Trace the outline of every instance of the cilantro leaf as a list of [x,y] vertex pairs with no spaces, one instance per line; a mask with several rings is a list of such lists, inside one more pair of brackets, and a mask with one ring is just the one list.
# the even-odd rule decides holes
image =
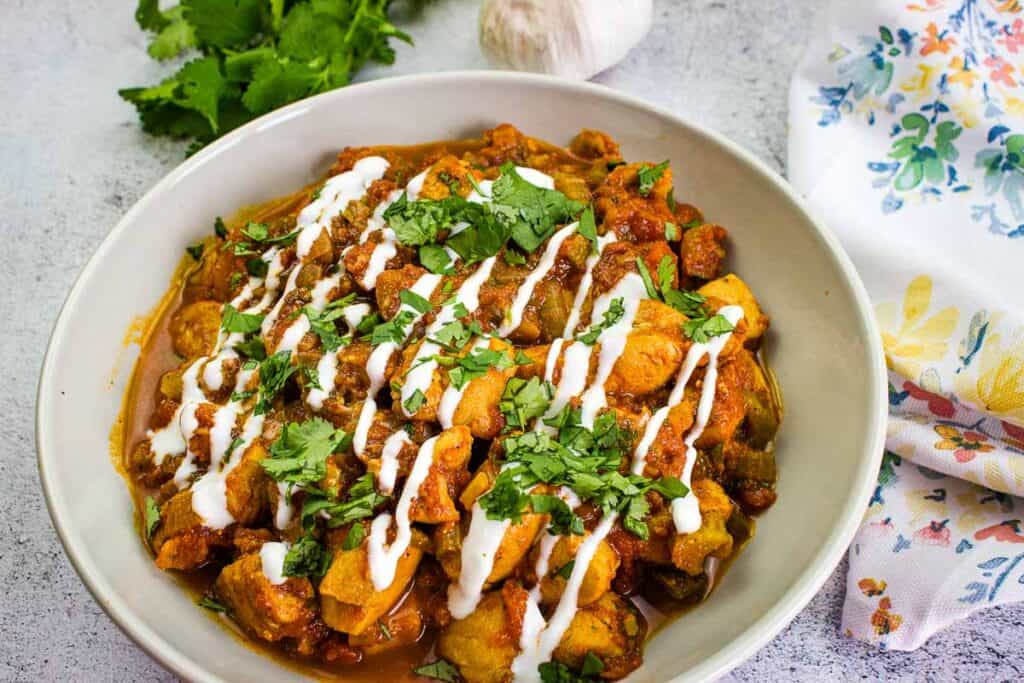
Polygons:
[[186,20],[194,27],[197,37],[203,44],[219,48],[236,48],[246,46],[260,32],[262,25],[262,0],[182,0]]
[[535,251],[554,231],[556,225],[565,223],[583,210],[583,204],[570,199],[561,192],[532,185],[520,176],[512,163],[508,162],[501,167],[501,176],[493,183],[491,195],[492,199],[491,208],[509,228],[511,239],[527,252]]
[[344,310],[355,298],[355,294],[349,294],[341,299],[331,302],[321,312],[308,305],[303,307],[302,312],[310,322],[310,328],[319,338],[325,353],[332,353],[347,343],[347,339],[338,333],[335,321],[344,316]]
[[407,414],[412,415],[419,411],[422,406],[426,403],[426,398],[424,394],[420,389],[416,389],[410,397],[404,402],[403,406]]
[[592,205],[588,205],[580,216],[579,223],[578,232],[591,242],[591,248],[592,252],[596,253],[598,249],[598,242],[596,222]]
[[288,577],[321,577],[325,575],[332,561],[332,554],[327,550],[310,534],[306,534],[290,547],[284,559],[282,574]]
[[734,327],[732,323],[721,314],[717,314],[709,318],[696,318],[683,323],[683,332],[690,339],[696,343],[707,343],[711,338],[725,334],[733,331]]
[[460,390],[470,381],[486,374],[491,368],[504,369],[511,367],[514,363],[507,353],[487,348],[475,348],[469,353],[461,357],[451,360],[456,364],[448,372],[449,378],[453,386]]
[[547,410],[554,392],[548,382],[544,382],[538,377],[533,377],[528,381],[513,376],[507,383],[498,406],[505,418],[507,428],[525,429],[531,419],[542,416]]
[[624,301],[622,298],[616,298],[611,301],[608,309],[604,313],[601,321],[592,325],[590,329],[577,337],[578,340],[587,345],[594,345],[597,341],[603,331],[615,325],[622,319],[625,314]]
[[642,258],[638,256],[635,261],[638,271],[643,281],[648,297],[657,300],[661,298],[658,289],[646,264]]
[[350,441],[349,436],[342,430],[336,429],[332,424],[321,418],[314,418],[301,423],[289,423],[285,425],[279,437],[270,447],[269,457],[261,461],[264,470],[275,481],[303,485],[315,484],[326,476],[326,461],[331,454],[345,449]]
[[360,547],[365,536],[365,527],[361,524],[355,523],[350,528],[345,538],[342,543],[342,550],[353,550]]
[[424,677],[449,683],[457,683],[460,679],[459,670],[445,659],[439,659],[431,663],[422,665],[412,670],[413,673]]
[[370,340],[372,346],[377,346],[384,343],[402,344],[408,334],[407,328],[416,320],[416,313],[412,310],[402,308],[391,320],[378,324],[373,327]]
[[372,516],[375,508],[388,499],[375,490],[373,474],[367,472],[354,482],[347,492],[347,498],[343,501],[337,499],[337,495],[317,488],[303,488],[306,493],[300,516],[302,527],[308,530],[314,525],[317,517],[323,514],[328,517],[327,524],[328,528],[336,528],[352,522]]
[[247,358],[258,361],[263,361],[266,357],[266,350],[262,337],[252,337],[252,338],[234,345],[234,350],[242,354]]
[[664,233],[666,241],[672,242],[680,240],[680,229],[674,222],[666,222],[664,226]]
[[667,160],[655,166],[645,164],[640,167],[638,171],[638,190],[641,196],[648,196],[652,190],[655,184],[662,176],[668,167],[670,162]]
[[226,606],[215,600],[207,596],[205,596],[196,603],[200,606],[215,613],[225,613],[228,611]]
[[161,521],[161,515],[160,510],[153,497],[147,496],[145,499],[144,524],[147,538],[152,537],[153,533]]
[[401,303],[411,308],[421,314],[425,314],[432,310],[432,305],[429,300],[417,294],[413,290],[401,290],[399,294],[399,299]]
[[534,513],[550,515],[549,533],[553,535],[584,535],[584,524],[582,518],[575,514],[566,501],[555,495],[530,495],[530,503]]
[[224,305],[221,325],[222,329],[230,333],[235,333],[248,334],[256,331],[260,329],[264,316],[260,314],[250,314],[240,312],[229,303]]
[[186,247],[186,252],[196,261],[200,261],[202,257],[204,250],[204,245],[202,241],[193,245]]
[[421,265],[433,274],[450,274],[454,271],[452,260],[447,251],[441,246],[434,244],[427,244],[419,247],[419,257]]
[[259,367],[259,380],[258,399],[254,411],[255,416],[265,414],[270,408],[270,404],[273,399],[284,387],[289,377],[297,371],[297,367],[291,364],[291,350],[283,350],[278,352],[262,361]]

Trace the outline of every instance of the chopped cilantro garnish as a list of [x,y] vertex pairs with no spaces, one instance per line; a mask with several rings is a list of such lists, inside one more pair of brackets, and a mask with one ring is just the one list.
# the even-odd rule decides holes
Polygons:
[[527,261],[524,255],[517,250],[509,246],[505,250],[503,255],[506,263],[510,265],[525,265]]
[[563,565],[555,573],[554,571],[554,576],[562,578],[568,580],[570,577],[573,569],[575,565],[575,560],[571,559]]
[[544,414],[550,403],[553,393],[551,386],[548,382],[544,382],[538,377],[533,377],[529,381],[515,377],[511,377],[506,385],[499,404],[500,409],[505,418],[507,429],[525,429],[531,419],[538,417]]
[[435,244],[427,244],[419,247],[419,257],[421,265],[433,274],[451,274],[453,271],[453,262],[447,251],[442,246]]
[[259,368],[259,381],[258,400],[253,413],[259,415],[265,414],[270,408],[270,404],[273,399],[284,387],[289,377],[296,372],[297,368],[291,364],[291,350],[283,350],[278,352],[262,361]]
[[260,314],[252,314],[239,312],[236,308],[229,303],[226,303],[223,308],[221,328],[230,333],[235,333],[248,334],[259,330],[263,320],[264,316]]
[[356,328],[356,332],[361,335],[367,335],[371,334],[377,325],[381,323],[382,319],[378,312],[374,311],[363,317],[357,325]]
[[552,495],[535,495],[530,495],[530,505],[536,514],[550,514],[549,533],[553,535],[584,535],[584,524],[582,518],[575,514],[568,504],[562,498]]
[[432,305],[429,300],[419,295],[411,290],[402,290],[399,294],[399,299],[404,305],[408,306],[420,314],[424,314],[432,310]]
[[455,223],[468,202],[460,197],[453,196],[440,200],[431,200],[409,201],[405,192],[389,206],[382,216],[395,233],[399,242],[409,246],[420,246],[435,242],[439,231]]
[[193,245],[186,247],[187,252],[195,261],[199,261],[203,255],[204,249],[204,242],[200,242]]
[[332,554],[327,550],[310,534],[306,534],[290,547],[284,559],[282,574],[288,577],[321,577],[325,575],[331,563]]
[[270,447],[269,457],[260,462],[269,476],[276,481],[304,485],[314,484],[326,476],[326,461],[331,454],[346,449],[351,441],[345,431],[337,429],[330,423],[320,418],[314,418],[301,423],[292,422],[285,425],[279,437]]
[[587,345],[594,345],[597,341],[603,331],[613,326],[619,322],[625,314],[624,302],[623,298],[615,298],[610,303],[609,307],[604,313],[601,321],[592,325],[589,330],[577,337],[578,340]]
[[196,603],[200,606],[215,613],[227,613],[227,607],[210,597],[205,596]]
[[591,250],[596,253],[598,249],[598,242],[596,222],[592,205],[588,205],[580,216],[579,221],[578,232],[591,242]]
[[300,230],[296,230],[286,234],[277,236],[271,236],[267,225],[263,223],[250,222],[240,231],[248,238],[267,247],[275,245],[286,246],[295,242],[299,234]]
[[519,175],[512,163],[508,162],[501,167],[501,176],[493,183],[491,209],[510,229],[510,236],[525,252],[532,252],[552,234],[556,225],[568,222],[583,209],[583,204],[570,199],[559,191],[539,187],[528,182]]
[[696,318],[683,323],[683,332],[690,339],[696,343],[706,343],[713,337],[719,336],[733,331],[734,327],[730,321],[721,314],[717,314],[707,318]]
[[242,354],[247,358],[262,362],[266,357],[266,351],[263,338],[256,336],[236,344],[232,347],[238,352]]
[[342,550],[353,550],[360,547],[365,536],[365,529],[363,525],[359,523],[354,523],[350,528],[342,543]]
[[420,389],[416,389],[408,399],[403,404],[405,410],[407,414],[412,415],[416,413],[426,402],[426,397]]
[[384,343],[389,343],[401,344],[405,339],[407,335],[407,327],[413,323],[417,316],[413,310],[403,308],[391,320],[378,324],[373,327],[370,340],[372,346],[377,346]]
[[498,369],[505,369],[512,366],[513,362],[507,353],[487,348],[475,348],[469,353],[461,357],[456,358],[444,357],[443,362],[453,362],[455,365],[449,369],[448,373],[451,383],[455,388],[461,390],[470,381],[486,374],[492,367]]
[[669,166],[669,161],[667,160],[653,167],[645,164],[640,167],[638,171],[638,191],[643,196],[649,195],[655,184],[662,176],[664,172]]
[[635,261],[638,271],[643,281],[648,297],[655,299],[661,299],[659,290],[654,281],[650,272],[643,259],[638,256]]
[[386,624],[382,620],[378,620],[378,626],[382,634],[387,640],[392,640],[393,636],[390,630]]
[[424,677],[449,683],[456,683],[460,680],[459,671],[454,665],[443,659],[439,659],[435,661],[412,669],[413,673]]
[[676,241],[680,239],[680,229],[674,222],[665,222],[664,229],[665,239],[670,242]]
[[220,216],[217,216],[214,223],[214,231],[217,237],[222,239],[227,238],[228,230],[224,222]]
[[161,517],[160,510],[153,497],[147,496],[145,499],[144,522],[146,534],[147,538],[152,537],[153,533],[161,521]]
[[249,275],[256,278],[265,278],[269,269],[269,264],[261,258],[257,257],[252,257],[247,259],[245,265]]
[[321,311],[317,311],[310,305],[303,307],[302,312],[310,322],[310,329],[319,337],[324,352],[333,352],[345,344],[346,340],[338,333],[335,321],[344,315],[344,310],[355,298],[355,294],[349,294],[341,299],[331,302]]
[[581,668],[581,674],[584,676],[595,676],[603,672],[605,666],[601,659],[596,656],[593,652],[587,652]]
[[372,516],[375,508],[388,498],[376,492],[373,474],[367,472],[354,482],[347,492],[347,498],[343,501],[339,500],[337,494],[317,488],[307,487],[303,488],[306,494],[301,511],[301,521],[303,528],[310,529],[321,512],[328,517],[327,524],[328,528],[336,528],[352,522]]

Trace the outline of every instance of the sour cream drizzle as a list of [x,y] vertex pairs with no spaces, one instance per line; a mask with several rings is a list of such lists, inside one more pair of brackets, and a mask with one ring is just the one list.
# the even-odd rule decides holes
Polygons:
[[[392,356],[399,348],[399,342],[387,341],[377,346],[370,355],[366,368],[370,383],[366,398],[361,409],[353,439],[353,448],[357,456],[361,456],[365,450],[367,437],[377,408],[376,397],[386,381],[387,366]],[[414,293],[428,300],[440,280],[440,275],[425,272],[410,289]],[[417,322],[422,318],[423,314],[403,303],[396,315],[404,311],[414,312],[414,318],[402,330],[402,343],[408,338]]]
[[448,608],[455,620],[464,618],[475,610],[481,598],[484,585],[493,568],[497,551],[511,523],[509,519],[501,520],[490,520],[477,501],[471,509],[471,521],[469,530],[462,543],[461,556],[461,565],[458,581],[449,585],[448,596]]
[[404,414],[411,417],[413,413],[405,408],[405,404],[418,390],[425,394],[431,385],[438,361],[432,359],[441,351],[441,347],[430,340],[446,325],[454,321],[456,310],[460,303],[470,315],[479,308],[479,292],[481,287],[488,279],[497,257],[492,256],[484,261],[461,285],[454,298],[454,302],[443,306],[436,319],[427,329],[424,340],[416,354],[401,390],[401,408]]
[[552,235],[547,244],[541,259],[536,266],[528,275],[517,291],[511,307],[498,331],[500,336],[506,337],[520,326],[525,309],[532,297],[535,288],[547,275],[555,264],[562,242],[577,230],[578,223],[573,223],[564,227]]
[[279,585],[285,582],[286,578],[283,573],[283,567],[284,561],[290,547],[289,543],[281,542],[267,542],[262,545],[260,549],[261,566],[263,574],[272,585]]
[[387,539],[393,518],[390,513],[384,512],[377,516],[371,524],[371,532],[368,542],[368,558],[371,579],[376,590],[385,590],[394,580],[399,560],[408,548],[411,540],[411,523],[409,517],[410,507],[427,475],[433,462],[435,447],[438,437],[434,436],[421,445],[395,510],[394,518],[396,531],[393,541],[388,546]]
[[632,328],[641,301],[646,295],[646,289],[641,277],[635,273],[628,273],[619,280],[612,290],[604,294],[595,301],[592,316],[592,324],[601,321],[615,299],[622,299],[623,315],[617,322],[603,330],[596,341],[600,346],[597,369],[592,384],[582,396],[581,411],[581,424],[589,429],[592,428],[596,414],[608,404],[604,385],[625,348],[627,338]]

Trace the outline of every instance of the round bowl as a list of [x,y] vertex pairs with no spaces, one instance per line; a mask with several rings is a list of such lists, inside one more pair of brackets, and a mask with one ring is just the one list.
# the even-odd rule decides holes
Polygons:
[[106,237],[73,286],[53,331],[40,380],[37,405],[37,442],[41,479],[55,527],[74,566],[101,606],[140,646],[178,676],[195,681],[300,680],[302,676],[249,649],[214,620],[206,618],[177,583],[154,566],[135,529],[127,484],[110,463],[109,438],[134,357],[123,349],[125,330],[160,300],[186,246],[208,233],[214,217],[291,190],[322,175],[338,150],[347,145],[406,144],[471,136],[506,120],[531,135],[565,145],[582,126],[607,131],[620,142],[627,160],[673,160],[677,179],[676,196],[700,207],[708,218],[729,228],[732,238],[730,267],[748,281],[774,322],[766,353],[785,395],[786,416],[777,444],[780,473],[777,504],[760,519],[758,537],[746,548],[709,601],[658,632],[646,647],[645,664],[630,681],[700,680],[727,672],[778,633],[818,590],[848,547],[872,490],[883,447],[886,402],[883,354],[865,290],[833,234],[812,217],[792,189],[764,164],[723,137],[635,99],[599,86],[532,75],[496,72],[466,72],[403,77],[347,87],[290,105],[236,130],[187,160],[146,194]]

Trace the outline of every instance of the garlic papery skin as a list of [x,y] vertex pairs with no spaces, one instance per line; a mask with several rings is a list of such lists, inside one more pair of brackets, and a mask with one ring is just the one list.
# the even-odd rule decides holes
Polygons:
[[480,16],[480,42],[483,52],[494,65],[505,68],[551,74],[573,79],[588,79],[616,64],[647,34],[652,24],[654,0],[484,0]]

